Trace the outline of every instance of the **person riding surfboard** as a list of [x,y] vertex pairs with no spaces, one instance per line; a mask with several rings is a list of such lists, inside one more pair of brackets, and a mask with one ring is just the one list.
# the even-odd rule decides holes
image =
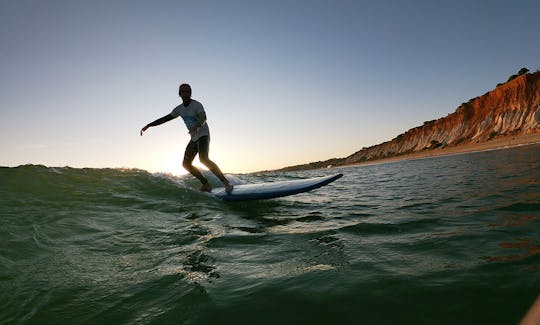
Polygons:
[[187,171],[198,179],[202,184],[200,191],[212,192],[212,188],[208,181],[197,168],[192,165],[193,160],[198,153],[199,159],[213,174],[217,176],[224,185],[227,192],[233,191],[233,186],[223,174],[220,169],[209,157],[209,150],[210,134],[205,111],[203,105],[199,102],[191,98],[192,90],[189,84],[185,83],[180,85],[179,90],[179,95],[182,99],[183,103],[174,108],[171,113],[152,122],[143,127],[140,132],[141,137],[149,127],[157,126],[181,116],[189,132],[191,138],[186,147],[183,162],[183,166]]

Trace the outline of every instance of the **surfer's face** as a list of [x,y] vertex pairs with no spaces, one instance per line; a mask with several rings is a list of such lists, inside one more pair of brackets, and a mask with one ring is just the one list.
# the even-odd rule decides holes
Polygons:
[[179,88],[179,94],[183,101],[189,101],[191,96],[191,90],[189,87],[185,86]]

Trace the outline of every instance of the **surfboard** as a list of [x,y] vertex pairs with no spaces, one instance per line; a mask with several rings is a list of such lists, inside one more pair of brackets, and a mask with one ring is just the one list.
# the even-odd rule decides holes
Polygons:
[[257,200],[268,199],[292,195],[309,191],[329,184],[342,177],[343,173],[333,175],[304,179],[263,183],[235,185],[233,190],[229,193],[226,192],[224,188],[218,188],[212,191],[212,195],[217,198],[227,201],[236,201]]

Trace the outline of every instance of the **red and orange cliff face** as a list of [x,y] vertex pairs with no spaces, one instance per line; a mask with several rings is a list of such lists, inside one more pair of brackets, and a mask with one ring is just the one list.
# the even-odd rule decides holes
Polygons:
[[438,148],[455,147],[471,143],[481,143],[504,136],[540,133],[540,70],[532,74],[523,74],[508,82],[498,86],[493,90],[458,107],[455,112],[437,120],[426,122],[421,126],[413,128],[391,140],[359,151],[345,158],[337,158],[300,165],[283,168],[282,171],[320,168],[352,164],[386,158]]
[[349,164],[416,152],[437,147],[454,146],[470,143],[479,143],[487,141],[498,136],[536,133],[540,133],[540,71],[533,74],[524,74],[506,83],[483,95],[463,104],[453,113],[443,118],[425,123],[421,126],[413,128],[389,141],[357,152],[339,162],[339,164]]

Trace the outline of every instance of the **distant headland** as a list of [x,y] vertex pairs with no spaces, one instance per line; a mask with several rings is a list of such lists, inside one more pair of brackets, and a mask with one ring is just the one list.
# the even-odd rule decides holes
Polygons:
[[528,69],[522,68],[518,73],[509,77],[507,82],[498,84],[496,88],[459,106],[456,111],[445,117],[425,122],[420,126],[411,129],[391,140],[374,146],[364,148],[344,158],[336,158],[283,168],[276,171],[291,171],[335,167],[340,166],[436,156],[475,151],[540,142],[540,70],[530,74]]

